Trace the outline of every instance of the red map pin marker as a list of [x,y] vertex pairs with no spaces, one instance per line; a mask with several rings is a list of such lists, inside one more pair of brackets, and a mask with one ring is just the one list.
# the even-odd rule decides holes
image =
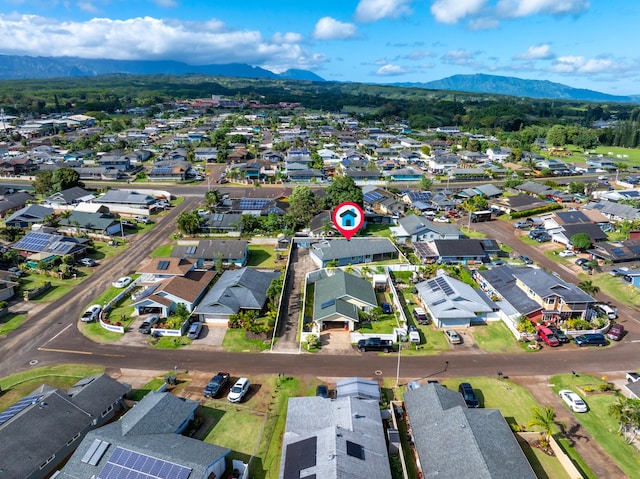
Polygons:
[[364,212],[358,204],[351,202],[343,202],[334,209],[332,213],[332,220],[335,227],[347,240],[350,240],[364,224]]

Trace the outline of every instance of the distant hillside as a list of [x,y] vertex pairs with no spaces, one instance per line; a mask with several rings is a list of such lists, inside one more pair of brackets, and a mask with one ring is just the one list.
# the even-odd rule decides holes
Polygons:
[[528,80],[511,77],[498,76],[482,74],[473,74],[471,75],[456,75],[439,80],[423,83],[395,83],[393,85],[438,90],[447,90],[493,94],[501,94],[520,97],[541,98],[571,100],[580,100],[600,102],[637,102],[639,98],[628,96],[616,96],[585,89],[577,89],[565,85],[544,80]]
[[145,75],[150,74],[166,74],[171,75],[198,74],[247,78],[290,79],[296,80],[325,81],[321,77],[311,72],[303,70],[287,70],[281,74],[277,74],[265,69],[244,64],[200,65],[189,65],[181,62],[171,61],[137,61],[94,59],[86,59],[71,57],[40,57],[0,55],[0,79],[26,79],[76,77],[93,76],[117,73]]

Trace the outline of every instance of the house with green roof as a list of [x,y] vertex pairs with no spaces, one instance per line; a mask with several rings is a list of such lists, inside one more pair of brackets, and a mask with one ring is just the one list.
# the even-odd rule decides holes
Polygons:
[[350,274],[339,269],[330,274],[325,271],[321,278],[315,282],[313,312],[313,321],[318,331],[322,331],[326,327],[343,327],[347,323],[349,331],[353,331],[359,320],[358,312],[363,311],[368,311],[377,306],[377,301],[373,286],[370,282],[358,276]]

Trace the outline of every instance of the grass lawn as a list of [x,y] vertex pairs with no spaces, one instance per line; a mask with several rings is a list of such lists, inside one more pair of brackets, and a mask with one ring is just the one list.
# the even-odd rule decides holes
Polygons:
[[534,471],[538,478],[546,477],[556,479],[571,479],[571,477],[562,466],[560,462],[553,456],[549,456],[538,448],[530,446],[528,442],[518,436],[518,442]]
[[638,465],[640,454],[636,448],[626,443],[623,437],[618,434],[618,424],[615,418],[609,413],[608,409],[611,404],[615,403],[616,399],[614,394],[586,394],[583,388],[587,386],[596,387],[605,381],[592,376],[580,374],[574,377],[570,374],[556,375],[550,379],[553,390],[557,392],[562,389],[570,389],[580,394],[589,407],[589,412],[581,414],[575,414],[576,418],[621,468],[628,477],[640,477]]
[[640,291],[631,287],[631,284],[618,277],[614,277],[607,273],[598,273],[600,274],[588,275],[580,275],[582,280],[588,280],[592,281],[594,285],[598,286],[602,292],[615,299],[619,303],[633,307],[638,304],[640,297]]
[[272,376],[251,378],[253,382],[249,396],[242,404],[232,405],[224,398],[207,400],[199,412],[205,420],[204,431],[201,438],[205,441],[233,449],[231,457],[248,462],[253,455],[250,466],[252,478],[261,479],[277,479],[279,472],[282,437],[284,433],[288,398],[292,397],[313,395],[316,387],[320,382],[315,378],[286,378],[282,380]]
[[25,314],[21,314],[9,313],[4,316],[0,317],[0,338],[4,336],[19,327],[24,321],[28,316]]
[[260,352],[270,348],[271,343],[270,339],[263,340],[255,339],[247,339],[245,336],[245,330],[240,328],[236,329],[228,329],[223,340],[222,346],[229,352]]
[[384,224],[368,224],[366,229],[363,234],[357,236],[373,236],[389,238],[391,237],[390,225]]
[[[279,266],[282,266],[286,264],[286,259],[278,260],[276,258],[276,254],[274,246],[264,245],[259,245],[249,244],[249,257],[247,266],[275,269]],[[281,255],[286,254],[281,251]]]
[[475,325],[471,328],[471,332],[479,347],[486,352],[497,353],[502,353],[521,352],[521,348],[513,335],[507,326],[501,321],[496,321],[483,325]]
[[469,238],[476,239],[480,239],[485,238],[488,236],[486,234],[479,232],[472,230],[474,229],[469,229],[465,227],[460,227],[460,229],[464,234],[466,236]]
[[116,246],[111,246],[106,242],[94,241],[93,246],[95,251],[89,255],[89,256],[97,261],[114,257],[118,255],[128,248],[129,244],[127,243],[120,243]]
[[52,277],[32,272],[29,272],[19,279],[20,285],[17,289],[16,296],[21,297],[24,291],[35,289],[42,285],[45,281],[50,281],[52,288],[30,301],[38,303],[54,301],[62,297],[83,281],[87,275],[83,270],[79,270],[75,278],[63,279],[56,277]]
[[163,349],[175,349],[192,344],[193,341],[185,336],[181,336],[177,337],[173,336],[164,336],[159,338],[155,342],[151,340],[150,341],[154,348]]
[[171,244],[162,245],[156,248],[151,252],[149,256],[152,257],[156,258],[161,257],[169,257],[175,245],[173,243],[169,243]]
[[0,386],[3,392],[0,396],[0,411],[4,410],[23,397],[27,395],[44,383],[57,388],[66,389],[73,385],[81,378],[102,372],[104,369],[99,367],[74,364],[62,364],[53,366],[36,368],[27,371],[14,374],[0,379]]

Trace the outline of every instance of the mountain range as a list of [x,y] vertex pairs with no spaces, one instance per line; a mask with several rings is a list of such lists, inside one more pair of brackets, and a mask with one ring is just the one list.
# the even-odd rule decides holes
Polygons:
[[116,73],[141,75],[148,74],[165,74],[169,75],[198,74],[247,78],[288,79],[292,80],[325,81],[321,77],[309,71],[292,69],[277,74],[265,69],[244,64],[234,63],[230,64],[192,65],[175,61],[150,61],[128,60],[88,59],[73,57],[40,57],[5,55],[0,55],[0,79],[25,79],[93,76]]
[[[279,74],[260,67],[237,63],[226,64],[192,65],[176,61],[161,61],[86,59],[74,57],[39,57],[8,55],[0,55],[0,80],[77,77],[93,76],[116,73],[141,75],[150,74],[165,74],[169,75],[198,74],[230,77],[299,80],[318,82],[325,82],[324,78],[308,70],[291,69]],[[497,94],[521,97],[604,102],[640,102],[640,96],[617,96],[586,89],[577,89],[563,84],[542,80],[529,80],[511,77],[482,74],[456,75],[438,80],[422,83],[394,83],[389,85],[395,86],[488,94]]]

